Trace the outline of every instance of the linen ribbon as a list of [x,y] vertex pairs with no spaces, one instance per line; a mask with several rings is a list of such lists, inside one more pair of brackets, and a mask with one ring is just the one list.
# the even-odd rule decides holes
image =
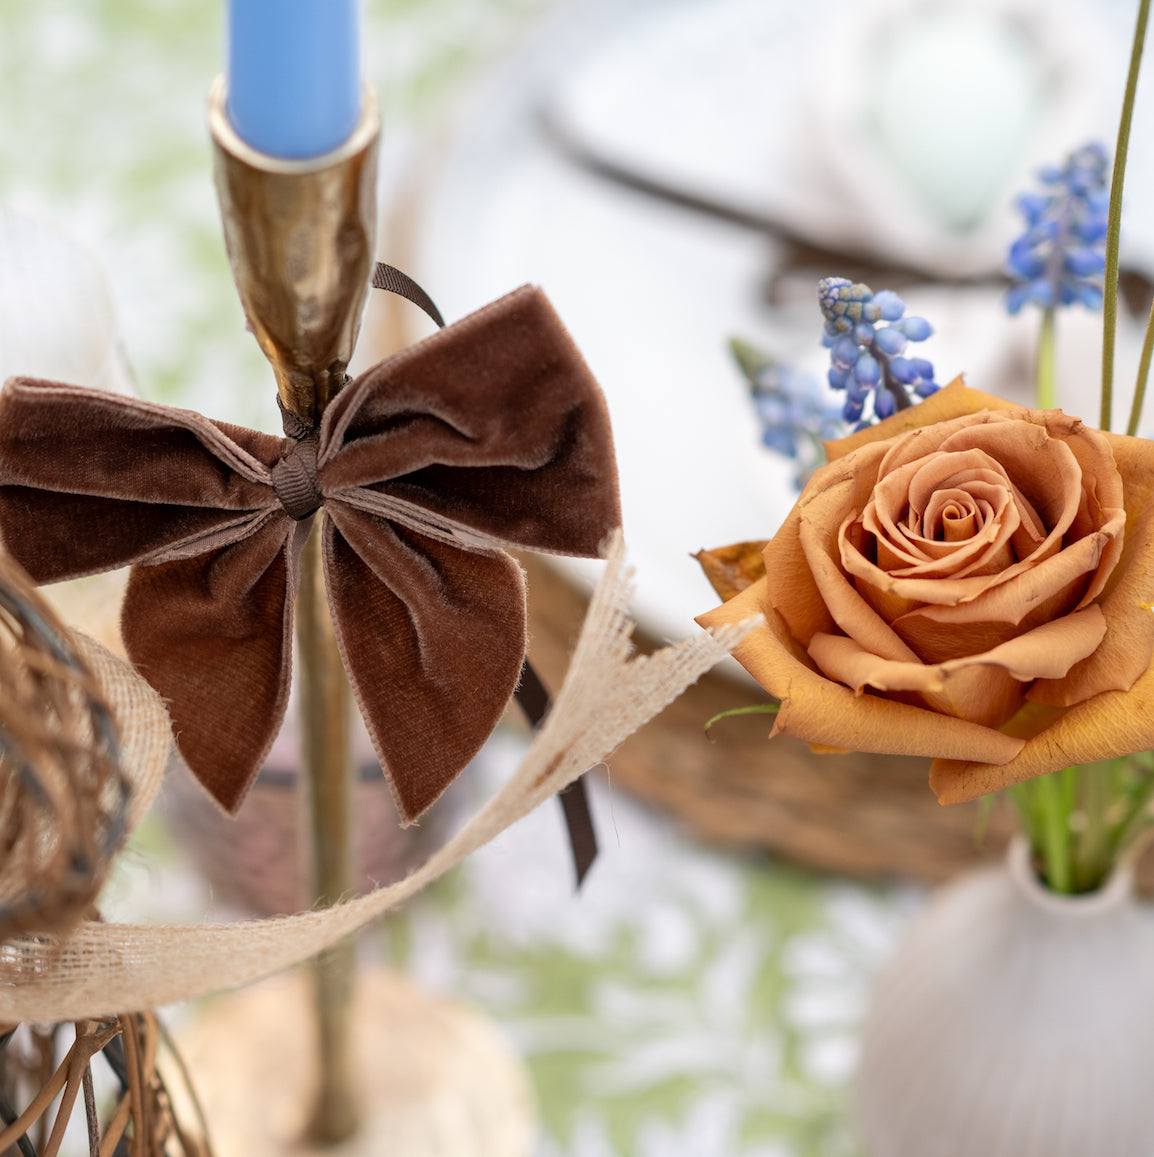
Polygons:
[[238,809],[284,718],[291,675],[293,610],[301,550],[322,505],[321,546],[327,593],[341,657],[370,736],[406,823],[420,816],[473,756],[498,721],[516,687],[526,649],[527,617],[523,574],[507,548],[592,557],[621,519],[611,436],[604,398],[544,293],[527,285],[372,368],[338,392],[315,429],[287,414],[284,439],[206,418],[194,412],[70,385],[16,378],[0,390],[0,528],[6,549],[40,583],[132,565],[121,618],[125,644],[133,663],[167,702],[179,750],[200,782],[229,812]]

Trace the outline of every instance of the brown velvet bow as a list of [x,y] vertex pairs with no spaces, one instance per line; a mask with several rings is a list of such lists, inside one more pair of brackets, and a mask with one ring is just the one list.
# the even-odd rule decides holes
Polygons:
[[69,385],[13,378],[0,394],[0,528],[9,553],[40,583],[133,564],[121,618],[128,655],[168,703],[181,753],[207,790],[226,808],[235,812],[265,758],[285,714],[291,671],[293,609],[299,557],[316,509],[324,507],[321,549],[329,601],[341,656],[374,745],[406,820],[413,820],[439,796],[495,727],[515,688],[527,644],[523,573],[503,546],[590,557],[620,520],[615,467],[605,400],[543,292],[525,286],[371,369],[339,392],[314,430],[287,415],[285,439],[204,418],[196,413]]

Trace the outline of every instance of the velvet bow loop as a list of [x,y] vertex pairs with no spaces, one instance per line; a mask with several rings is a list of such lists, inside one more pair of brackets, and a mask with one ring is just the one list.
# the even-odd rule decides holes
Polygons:
[[343,662],[378,755],[406,820],[414,819],[444,790],[496,725],[517,683],[526,642],[525,591],[520,569],[503,546],[590,555],[620,520],[612,445],[604,402],[585,364],[541,291],[526,286],[376,367],[341,391],[315,431],[286,416],[286,439],[205,419],[195,413],[69,386],[16,379],[0,393],[0,527],[10,552],[40,582],[133,564],[121,620],[132,660],[168,702],[180,751],[203,785],[229,810],[237,809],[283,721],[291,675],[292,623],[300,554],[317,509],[324,508],[321,548],[329,601]]

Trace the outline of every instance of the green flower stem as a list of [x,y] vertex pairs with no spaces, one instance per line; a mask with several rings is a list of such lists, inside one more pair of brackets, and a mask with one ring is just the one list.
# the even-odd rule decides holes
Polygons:
[[997,800],[997,795],[993,792],[979,797],[977,802],[978,808],[978,815],[973,832],[974,848],[979,851],[982,847],[993,815]]
[[1055,366],[1055,307],[1051,306],[1044,309],[1038,347],[1036,371],[1036,396],[1038,408],[1044,410],[1053,409],[1056,405]]
[[1031,781],[1009,785],[1007,790],[1018,817],[1023,832],[1032,848],[1038,848],[1040,841],[1039,825],[1037,821],[1033,787]]
[[1080,768],[1073,766],[1061,770],[1057,775],[1061,790],[1060,802],[1063,814],[1068,818],[1073,814],[1078,802],[1079,774]]
[[798,435],[806,439],[810,443],[814,450],[816,455],[816,460],[815,470],[826,463],[826,453],[824,440],[816,433],[809,429],[799,427],[797,431]]
[[1074,888],[1079,893],[1091,891],[1101,885],[1109,873],[1112,860],[1110,849],[1107,813],[1113,796],[1113,785],[1117,778],[1117,764],[1125,761],[1106,761],[1073,769],[1081,792],[1078,803],[1083,819],[1081,828],[1075,840],[1074,867]]
[[1046,816],[1042,798],[1043,793],[1036,778],[1010,786],[1008,791],[1019,817],[1019,822],[1029,844],[1035,855],[1041,856],[1045,845]]
[[1122,819],[1114,826],[1109,839],[1109,849],[1111,858],[1116,859],[1129,845],[1132,840],[1149,821],[1148,809],[1154,793],[1154,775],[1147,774],[1131,797]]
[[1154,301],[1152,301],[1151,308],[1146,327],[1136,381],[1135,390],[1126,434],[1132,437],[1137,435],[1151,362],[1154,351]]
[[1133,109],[1151,0],[1140,0],[1114,159],[1108,219],[1104,292],[1101,407],[1100,428],[1109,431],[1112,421],[1113,374],[1118,286],[1118,261],[1123,187]]
[[1035,849],[1041,853],[1046,881],[1051,890],[1063,894],[1069,894],[1072,889],[1072,879],[1069,843],[1068,811],[1063,807],[1063,791],[1058,779],[1058,773],[1051,773],[1039,777],[1033,781],[1038,798],[1041,826],[1041,846]]
[[725,710],[711,717],[706,723],[704,729],[707,735],[715,724],[721,720],[744,715],[765,714],[776,714],[780,707],[781,703],[762,703]]
[[740,370],[751,383],[757,378],[760,373],[772,365],[772,361],[760,350],[748,343],[738,338],[730,338],[730,351]]

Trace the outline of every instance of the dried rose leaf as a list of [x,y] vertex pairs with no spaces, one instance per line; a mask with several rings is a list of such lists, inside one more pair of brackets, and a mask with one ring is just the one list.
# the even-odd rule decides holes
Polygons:
[[697,552],[693,557],[698,561],[711,585],[723,601],[727,601],[743,591],[765,575],[765,566],[762,553],[766,545],[766,540],[737,543],[719,548]]

